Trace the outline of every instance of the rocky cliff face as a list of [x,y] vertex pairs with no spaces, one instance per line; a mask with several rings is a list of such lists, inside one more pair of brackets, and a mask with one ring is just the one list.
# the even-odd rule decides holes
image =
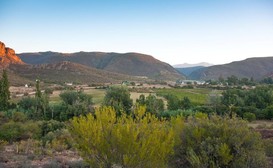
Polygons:
[[11,64],[24,64],[24,62],[16,55],[14,50],[10,48],[4,46],[6,45],[0,41],[0,68],[4,68],[10,65]]

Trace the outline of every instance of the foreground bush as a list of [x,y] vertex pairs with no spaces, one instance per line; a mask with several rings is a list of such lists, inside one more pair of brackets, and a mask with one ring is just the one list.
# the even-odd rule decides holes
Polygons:
[[138,107],[135,111],[135,119],[123,113],[120,117],[117,117],[116,112],[111,107],[103,107],[96,110],[95,115],[89,114],[85,117],[74,118],[72,121],[70,130],[71,134],[75,141],[82,157],[93,167],[110,167],[114,166],[129,167],[166,167],[169,156],[173,153],[173,149],[175,138],[174,133],[175,127],[172,127],[171,123],[182,125],[182,119],[171,120],[174,122],[161,121],[157,118],[149,113],[145,114],[145,107]]
[[217,116],[212,116],[210,119],[202,117],[202,119],[197,117],[189,119],[180,135],[181,143],[175,147],[175,155],[172,164],[173,167],[231,167],[237,168],[235,167],[245,168],[243,167],[254,168],[267,167],[267,162],[260,134],[248,128],[247,122],[236,118],[230,119]]

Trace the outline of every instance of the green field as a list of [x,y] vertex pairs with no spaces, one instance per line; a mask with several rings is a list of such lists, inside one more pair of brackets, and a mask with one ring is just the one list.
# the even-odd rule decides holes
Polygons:
[[[205,88],[186,89],[176,88],[166,88],[164,89],[154,89],[154,91],[157,95],[158,96],[164,96],[169,94],[177,96],[180,100],[184,97],[188,97],[191,101],[192,103],[197,105],[200,104],[204,104],[208,102],[208,97],[211,92],[221,93],[221,91],[216,91],[211,89]],[[101,104],[105,95],[105,90],[103,89],[87,89],[89,90],[84,90],[84,93],[88,93],[86,94],[92,95],[95,106],[97,106]],[[55,104],[60,103],[61,99],[60,99],[59,95],[62,91],[54,91],[54,92],[50,97],[50,104]],[[132,98],[134,102],[139,96],[139,95],[143,94],[146,96],[150,95],[147,93],[141,93],[131,92],[131,98]]]
[[[91,95],[92,95],[93,101],[93,102],[95,105],[96,106],[100,105],[102,102],[105,94],[105,90],[103,89],[87,89],[89,90],[84,90],[84,93]],[[61,97],[60,99],[59,94],[62,92],[60,91],[54,91],[52,95],[50,95],[50,104],[57,104],[61,102]]]
[[[85,93],[89,95],[92,95],[93,99],[93,104],[94,102],[95,106],[99,106],[102,102],[105,95],[105,91],[107,91],[104,89],[87,89],[89,90],[84,90],[84,94]],[[61,102],[61,97],[60,99],[59,94],[62,92],[60,91],[53,91],[55,92],[51,95],[50,96],[50,104],[57,104]],[[136,98],[137,100],[141,94],[145,94],[143,95],[147,96],[149,95],[149,93],[142,93],[134,92],[130,92],[130,96],[134,103],[136,102]]]
[[[208,98],[209,94],[216,90],[214,90],[206,88],[200,88],[190,89],[172,88],[166,88],[164,89],[154,89],[154,90],[158,96],[164,96],[169,94],[177,96],[180,100],[181,99],[184,97],[188,97],[194,105],[195,104],[204,104],[208,102]],[[221,91],[216,91],[217,93],[221,93]]]

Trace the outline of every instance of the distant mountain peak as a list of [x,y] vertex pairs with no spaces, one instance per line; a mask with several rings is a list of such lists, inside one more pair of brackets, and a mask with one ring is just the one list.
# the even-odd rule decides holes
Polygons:
[[205,62],[199,62],[201,63],[192,64],[186,63],[173,65],[173,67],[178,68],[184,68],[195,67],[199,66],[206,67],[213,66],[213,64]]
[[10,65],[8,64],[24,64],[24,62],[16,55],[14,50],[11,48],[6,47],[4,43],[0,41],[0,68],[4,68],[8,66]]

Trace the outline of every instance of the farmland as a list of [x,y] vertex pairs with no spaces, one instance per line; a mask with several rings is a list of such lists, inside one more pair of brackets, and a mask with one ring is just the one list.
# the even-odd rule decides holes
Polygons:
[[[82,166],[87,165],[86,160],[78,152],[77,147],[72,145],[72,139],[81,130],[76,130],[72,135],[66,125],[75,120],[75,126],[87,120],[78,118],[80,116],[84,116],[95,113],[98,118],[100,110],[111,113],[115,112],[116,117],[125,112],[128,114],[119,125],[119,129],[114,120],[108,131],[115,129],[119,130],[124,129],[123,124],[127,124],[127,128],[136,129],[134,126],[136,121],[130,119],[132,114],[139,114],[134,112],[145,107],[146,113],[150,113],[155,116],[155,120],[150,120],[155,128],[148,131],[160,130],[156,123],[159,122],[167,129],[173,129],[168,126],[169,121],[175,118],[183,118],[185,129],[190,132],[195,129],[195,122],[210,128],[205,130],[209,134],[214,134],[218,139],[220,135],[215,135],[221,131],[229,128],[232,134],[237,134],[235,128],[236,124],[240,125],[240,130],[259,145],[253,147],[258,153],[263,152],[263,148],[259,148],[261,144],[267,146],[266,150],[267,158],[271,160],[272,132],[272,122],[264,119],[270,117],[270,108],[266,106],[261,109],[257,101],[254,107],[250,102],[252,111],[242,111],[245,110],[239,106],[243,104],[247,106],[250,100],[247,96],[237,100],[240,104],[233,104],[233,109],[230,108],[229,104],[228,100],[237,94],[236,99],[243,95],[251,95],[253,91],[257,95],[266,95],[267,100],[269,95],[264,94],[269,90],[261,88],[250,90],[237,89],[225,90],[218,90],[207,87],[180,88],[161,85],[151,85],[147,84],[140,86],[123,86],[115,84],[114,86],[92,87],[86,85],[58,86],[43,85],[40,91],[40,98],[36,92],[37,88],[13,87],[11,89],[13,97],[11,102],[18,104],[16,108],[1,113],[4,123],[0,128],[4,132],[10,132],[10,129],[19,127],[22,131],[11,136],[7,137],[0,133],[0,137],[6,141],[0,141],[0,146],[7,155],[1,159],[12,165],[35,165],[39,164],[46,165],[71,165],[78,164]],[[120,138],[120,136],[129,137],[134,134],[122,132],[122,134],[112,135],[110,139],[115,138]],[[102,115],[101,121],[91,119],[98,124],[102,122],[108,127],[107,116]],[[158,141],[164,141],[164,139],[160,139],[161,134],[165,134],[171,137],[171,134],[157,132],[152,132]],[[230,120],[229,115],[230,111],[237,114],[236,120]],[[258,131],[265,140],[259,139],[261,137],[255,134],[253,130]],[[219,120],[230,126],[227,128],[223,125],[219,126]],[[123,155],[124,150],[120,150],[115,155]],[[145,134],[147,126],[143,125],[142,133]],[[219,99],[215,102],[211,101],[211,97],[216,97]],[[39,151],[36,158],[32,155],[34,151]],[[101,129],[96,125],[97,128],[91,127],[87,130]],[[50,155],[56,156],[55,160],[49,159]],[[99,144],[104,140],[96,141],[96,138],[92,140]],[[192,117],[200,118],[201,120],[192,120]],[[76,129],[82,129],[87,125],[86,124]],[[162,151],[169,155],[170,150]],[[209,115],[214,119],[211,120],[206,117]],[[102,107],[102,102],[105,102],[106,107]],[[80,138],[76,143],[83,143]],[[85,133],[79,136],[90,136]],[[38,133],[40,131],[44,132],[42,136]],[[12,159],[16,156],[22,159]],[[109,135],[105,129],[105,136]],[[8,145],[6,140],[12,141]],[[262,160],[265,155],[260,154]],[[194,135],[190,138],[199,138]],[[183,136],[191,136],[191,134],[186,134]],[[44,106],[39,106],[39,103],[44,104]],[[221,137],[224,142],[226,137]],[[39,162],[39,158],[45,158]],[[94,136],[100,136],[100,134],[96,135],[94,132]],[[127,143],[133,143],[136,141],[131,141]],[[145,138],[140,141],[147,141]],[[28,147],[27,144],[34,144]],[[47,88],[51,88],[50,93]],[[20,139],[19,141],[15,139],[16,137]],[[154,139],[155,147],[157,143]],[[137,103],[142,106],[136,106]],[[183,140],[183,143],[189,143]],[[108,157],[114,157],[112,154]],[[242,138],[241,141],[247,140]],[[263,116],[259,114],[267,114]],[[113,144],[117,140],[113,140]],[[186,158],[190,156],[182,156]],[[24,163],[20,162],[24,159]],[[10,125],[14,127],[7,127]],[[26,157],[22,154],[25,153]],[[249,120],[249,122],[243,120]]]

